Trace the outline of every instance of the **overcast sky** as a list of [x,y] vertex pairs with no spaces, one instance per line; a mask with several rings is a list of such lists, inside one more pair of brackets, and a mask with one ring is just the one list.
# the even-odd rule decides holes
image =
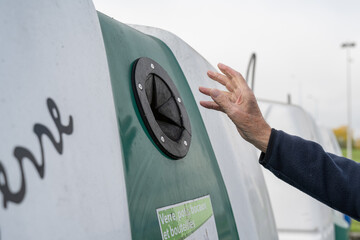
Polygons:
[[[347,124],[346,99],[346,51],[339,46],[345,41],[353,41],[360,44],[360,1],[356,0],[274,0],[270,1],[262,0],[237,1],[233,0],[214,1],[210,0],[191,0],[173,1],[159,0],[143,1],[95,0],[94,3],[97,10],[122,22],[157,27],[170,31],[183,39],[215,66],[219,61],[227,64],[245,74],[249,58],[252,52],[257,52],[257,63],[255,87],[255,95],[260,98],[282,101],[286,101],[287,94],[291,94],[293,103],[300,105],[313,115],[316,120],[326,126],[333,128]],[[353,113],[352,121],[356,136],[360,138],[360,68],[360,45],[351,50],[353,60],[351,65]]]

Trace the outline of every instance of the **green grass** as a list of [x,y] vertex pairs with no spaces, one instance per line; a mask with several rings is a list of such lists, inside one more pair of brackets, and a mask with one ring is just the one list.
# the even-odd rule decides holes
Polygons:
[[352,232],[360,232],[360,222],[356,221],[357,220],[352,219],[350,230]]
[[[360,162],[360,149],[353,149],[352,154],[352,159],[357,162]],[[342,150],[343,156],[347,157],[346,156],[346,152],[347,154],[346,148],[343,148]]]
[[[360,232],[360,222],[357,221],[352,219],[352,222],[350,230],[352,232]],[[352,159],[357,162],[360,162],[360,149],[353,149],[352,155]],[[347,153],[346,149],[343,148],[342,151],[343,154],[346,158],[346,151]]]

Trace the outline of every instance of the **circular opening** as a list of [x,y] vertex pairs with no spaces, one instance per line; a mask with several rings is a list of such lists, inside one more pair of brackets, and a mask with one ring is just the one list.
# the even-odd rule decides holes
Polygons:
[[189,150],[191,139],[191,127],[189,117],[186,111],[185,106],[179,93],[174,83],[168,74],[158,63],[151,59],[143,57],[136,60],[133,67],[132,84],[136,102],[141,116],[146,127],[153,141],[165,154],[174,159],[184,158]]

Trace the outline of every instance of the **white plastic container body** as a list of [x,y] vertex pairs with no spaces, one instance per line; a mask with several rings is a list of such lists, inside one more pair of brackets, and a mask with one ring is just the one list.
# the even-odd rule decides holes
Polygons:
[[[224,180],[232,207],[240,239],[277,239],[277,234],[272,210],[263,176],[256,152],[255,148],[241,138],[232,122],[223,114],[218,112],[207,110],[199,106],[202,117],[204,122]],[[183,71],[186,77],[193,94],[197,102],[206,99],[198,90],[198,86],[219,87],[221,86],[208,78],[206,74],[208,70],[216,71],[206,60],[180,38],[169,32],[159,29],[150,27],[131,25],[135,28],[142,32],[156,37],[163,41],[173,52]]]
[[[119,239],[131,239],[131,235],[123,167],[122,153],[105,50],[97,14],[91,0],[69,1],[44,0],[36,1],[10,1],[6,0],[0,9],[0,110],[2,114],[0,118],[0,161],[6,175],[0,173],[0,185],[9,187],[10,193],[6,196],[0,195],[0,203],[7,206],[0,206],[0,239]],[[224,115],[201,109],[201,113],[205,122],[230,198],[239,234],[241,239],[277,239],[275,224],[266,187],[254,148],[240,138],[233,125]],[[162,30],[162,37],[157,36],[171,46],[165,38],[173,39],[176,46],[172,48],[188,80],[196,100],[203,98],[197,91],[198,84],[206,85],[213,84],[206,78],[206,71],[213,68],[191,48],[180,39]],[[29,159],[23,158],[20,165],[14,154],[15,147],[22,147],[33,155],[36,163],[32,163]],[[19,192],[25,181],[26,187],[24,195],[15,203],[8,201],[8,195]],[[65,134],[60,131],[55,120],[61,118],[61,125],[71,125],[73,130]],[[40,125],[49,130],[48,134],[41,134],[40,142],[33,128]],[[34,165],[42,165],[42,159],[44,164],[43,174],[39,174]],[[48,109],[49,98],[56,105],[57,111],[52,108]],[[49,135],[54,136],[54,144],[49,139]],[[53,147],[61,142],[60,150]],[[220,124],[224,126],[220,132],[218,128]],[[21,168],[25,174],[22,179]],[[44,157],[40,154],[43,148]]]
[[[279,239],[284,240],[293,240],[297,239],[308,240],[316,240],[314,239],[329,240],[334,239],[334,230],[332,209],[275,177],[272,173],[265,169],[263,169],[264,174],[274,212],[277,228],[279,235]],[[301,108],[296,106],[266,101],[259,101],[260,107],[265,118],[271,127],[287,132],[287,133],[299,136],[305,139],[321,143],[321,137],[315,121]]]
[[325,150],[326,151],[337,155],[342,156],[342,152],[340,146],[337,141],[335,136],[331,129],[329,129],[324,126],[319,126],[319,132],[321,136],[322,144],[321,144]]
[[[31,152],[38,164],[42,164],[39,139],[33,130],[36,123],[48,128],[57,143],[62,142],[62,154],[58,152],[46,134],[41,135],[44,157],[44,174],[42,179],[30,160],[26,158],[22,160],[26,190],[23,198],[19,203],[7,202],[7,207],[3,207],[4,195],[0,193],[0,239],[34,239],[38,240],[59,239],[120,239],[131,239],[128,209],[119,136],[105,50],[97,14],[91,0],[74,1],[70,0],[40,0],[36,1],[22,0],[16,1],[6,0],[1,2],[0,13],[0,131],[0,161],[6,171],[7,183],[12,193],[17,193],[22,185],[20,166],[14,155],[15,146],[21,147]],[[70,124],[70,115],[73,121],[73,130],[71,134],[62,134],[60,139],[59,131],[53,118],[61,117],[61,125]],[[54,108],[49,112],[47,104],[47,98],[51,98],[58,108],[58,113]],[[0,172],[0,182],[3,188],[5,184],[4,175]]]

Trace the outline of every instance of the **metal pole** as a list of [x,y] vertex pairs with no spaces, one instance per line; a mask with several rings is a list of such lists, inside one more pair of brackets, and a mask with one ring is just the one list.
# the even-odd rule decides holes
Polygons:
[[352,157],[352,123],[351,119],[352,115],[351,100],[351,67],[350,69],[351,63],[350,48],[352,48],[356,46],[356,42],[346,42],[341,45],[342,48],[346,48],[347,64],[347,70],[346,74],[347,82],[347,115],[348,120],[347,133],[347,158],[351,159]]
[[351,96],[351,64],[350,47],[346,47],[347,57],[347,103],[348,122],[347,133],[347,158],[352,159],[352,120],[351,122],[352,115],[352,111],[351,103],[352,105]]

